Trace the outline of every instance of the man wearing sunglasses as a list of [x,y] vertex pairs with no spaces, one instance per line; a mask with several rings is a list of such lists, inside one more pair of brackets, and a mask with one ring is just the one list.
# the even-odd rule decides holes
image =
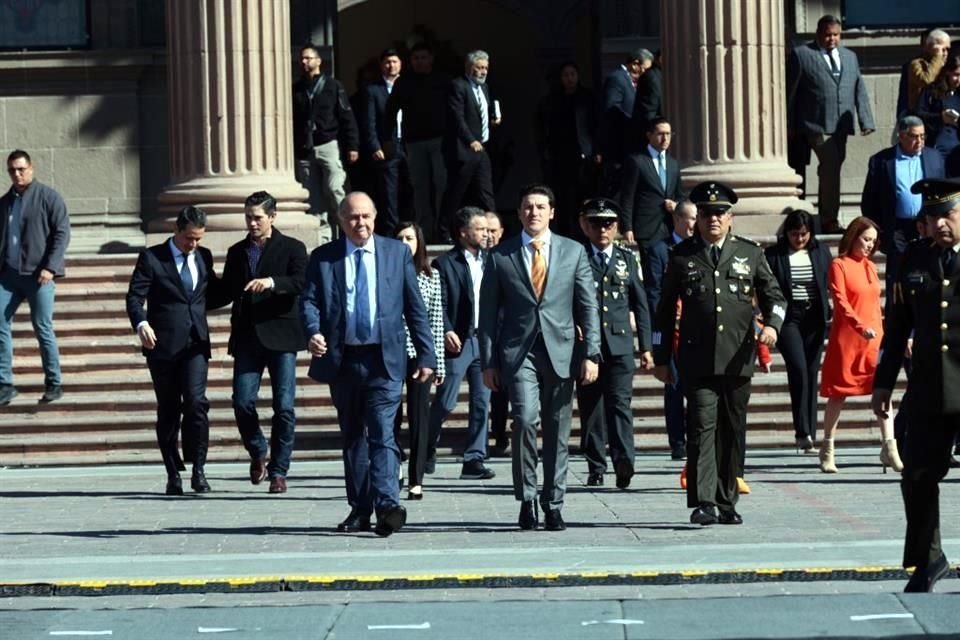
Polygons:
[[65,254],[70,238],[70,225],[66,207],[61,197],[54,189],[35,180],[31,158],[25,150],[15,150],[7,157],[7,171],[13,186],[0,200],[0,308],[4,310],[0,317],[0,406],[8,404],[17,394],[13,381],[12,319],[19,305],[26,300],[30,308],[31,320],[39,345],[44,374],[45,390],[39,402],[48,403],[63,397],[58,347],[53,324],[53,314],[55,287],[54,278],[64,276]]
[[578,385],[577,394],[581,425],[581,446],[588,463],[588,486],[603,486],[606,467],[606,450],[608,442],[618,488],[627,489],[634,474],[635,456],[631,405],[633,376],[635,369],[633,332],[630,315],[634,313],[643,369],[651,369],[653,365],[651,349],[651,322],[638,254],[614,243],[618,236],[620,211],[615,202],[604,197],[585,201],[580,212],[580,227],[589,242],[586,247],[595,283],[600,323],[601,355],[597,382],[589,385]]

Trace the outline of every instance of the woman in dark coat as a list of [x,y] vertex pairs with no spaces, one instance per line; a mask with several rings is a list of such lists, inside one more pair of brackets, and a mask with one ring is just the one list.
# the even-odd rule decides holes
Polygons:
[[817,421],[817,397],[819,368],[830,312],[827,276],[832,257],[829,249],[815,238],[813,217],[808,211],[794,209],[784,220],[777,244],[766,249],[767,260],[788,302],[785,319],[777,344],[786,364],[797,447],[807,453],[815,453],[814,443]]

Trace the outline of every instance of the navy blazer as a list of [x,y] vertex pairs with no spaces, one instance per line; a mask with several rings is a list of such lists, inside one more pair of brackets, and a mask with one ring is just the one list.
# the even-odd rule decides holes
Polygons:
[[624,162],[623,185],[620,194],[623,230],[633,230],[636,240],[644,249],[669,235],[671,227],[671,217],[665,208],[664,201],[668,199],[678,202],[682,198],[679,163],[668,154],[666,159],[667,185],[664,189],[652,157],[645,146],[642,151],[628,155]]
[[604,81],[603,88],[603,100],[600,121],[600,150],[603,155],[610,156],[609,160],[616,162],[622,161],[623,156],[629,146],[627,138],[630,133],[629,128],[631,122],[637,92],[629,75],[624,69],[619,66],[608,74]]
[[[462,344],[472,335],[475,328],[474,321],[474,309],[475,299],[472,279],[462,248],[456,247],[434,260],[433,265],[440,275],[442,285],[444,332],[455,331]],[[455,357],[460,354],[451,354],[447,357]]]
[[644,280],[650,314],[656,315],[663,285],[663,278],[668,264],[670,251],[676,243],[672,230],[665,239],[651,245],[646,252],[644,270]]
[[[861,213],[878,224],[881,232],[880,247],[883,252],[888,255],[894,251],[894,235],[896,220],[895,210],[896,196],[896,178],[895,173],[897,144],[877,152],[870,158],[861,200]],[[923,148],[921,158],[923,178],[945,178],[945,170],[943,157],[939,152],[931,148]]]
[[[482,142],[482,124],[480,108],[471,83],[464,75],[452,80],[448,97],[446,131],[444,138],[444,150],[449,156],[462,161],[473,156],[475,152],[470,149],[470,144],[475,141]],[[489,85],[485,83],[480,86],[487,102],[489,135],[492,135],[494,119],[494,107]]]
[[221,284],[214,271],[212,253],[204,247],[196,247],[198,277],[192,295],[185,291],[168,240],[142,251],[130,280],[126,301],[126,312],[134,330],[143,321],[148,321],[157,336],[157,344],[153,350],[143,349],[143,354],[149,358],[164,360],[173,360],[191,344],[191,325],[195,326],[199,339],[204,346],[207,358],[210,358],[210,343],[206,314],[208,293],[218,295]]
[[[808,251],[815,278],[815,284],[819,298],[823,323],[828,322],[831,316],[830,301],[830,293],[828,287],[828,276],[829,268],[833,258],[829,248],[823,243],[813,240],[808,247]],[[789,304],[793,302],[792,295],[792,280],[789,262],[790,248],[786,238],[781,238],[778,243],[769,247],[765,251],[765,255],[770,268],[779,284],[783,294]]]
[[[433,337],[410,251],[402,242],[374,234],[377,281],[377,315],[382,345],[380,350],[385,371],[391,380],[398,381],[405,377],[407,365],[406,336],[402,326],[406,323],[416,350],[418,367],[436,368],[436,357],[433,346]],[[300,302],[301,318],[307,339],[321,333],[327,341],[327,353],[321,357],[313,356],[308,375],[316,381],[331,383],[337,379],[343,358],[346,330],[346,284],[345,277],[346,243],[343,237],[315,248],[310,256],[306,274],[306,281]]]
[[[381,78],[366,87],[366,106],[363,120],[363,127],[361,143],[364,150],[370,154],[382,149],[387,142],[394,142],[394,149],[399,149],[396,145],[399,140],[396,129],[395,123],[389,127],[385,121],[386,107],[389,95],[385,81]],[[387,136],[392,134],[392,140]]]

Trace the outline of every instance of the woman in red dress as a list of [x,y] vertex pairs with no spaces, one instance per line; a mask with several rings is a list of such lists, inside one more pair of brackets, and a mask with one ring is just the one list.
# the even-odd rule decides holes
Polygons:
[[[832,261],[828,275],[828,284],[833,301],[833,318],[821,376],[820,395],[828,399],[825,410],[823,430],[824,440],[820,452],[820,470],[826,473],[836,473],[834,438],[843,404],[847,397],[871,395],[880,346],[883,336],[883,325],[881,307],[881,293],[882,281],[871,258],[877,246],[878,230],[874,222],[862,215],[849,224],[840,242],[838,258]],[[899,472],[902,468],[893,434],[893,423],[891,418],[879,422],[882,439],[881,463]]]

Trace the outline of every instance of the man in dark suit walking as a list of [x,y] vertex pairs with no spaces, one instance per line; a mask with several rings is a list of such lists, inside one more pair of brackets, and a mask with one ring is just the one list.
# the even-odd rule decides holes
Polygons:
[[[522,503],[517,523],[523,531],[537,528],[537,431],[542,427],[544,481],[539,503],[545,511],[545,529],[555,531],[566,529],[561,513],[564,502],[574,378],[587,385],[596,380],[600,355],[599,318],[592,273],[582,244],[551,233],[548,225],[554,216],[555,194],[545,185],[532,185],[524,189],[518,213],[524,231],[504,241],[492,251],[485,268],[481,291],[479,337],[484,383],[494,392],[502,387],[508,390],[513,420],[513,481],[515,498]],[[583,337],[582,356],[573,357],[578,326]]]
[[[260,191],[249,196],[244,204],[248,236],[229,248],[224,266],[222,294],[213,307],[232,302],[229,350],[234,359],[233,378],[233,409],[243,443],[250,457],[250,480],[255,486],[270,476],[269,493],[283,493],[288,489],[286,480],[293,448],[295,423],[296,356],[306,345],[299,316],[298,297],[303,288],[307,256],[304,244],[297,239],[284,235],[274,225],[276,218],[276,201],[268,192]],[[272,395],[273,415],[269,452],[269,466],[267,462],[268,445],[260,426],[256,403],[264,368],[269,371]]]
[[626,242],[638,244],[644,253],[653,244],[668,237],[670,232],[670,216],[682,196],[680,188],[680,164],[667,154],[672,138],[671,124],[665,118],[657,118],[649,123],[646,134],[647,144],[644,150],[628,156],[625,162],[623,174],[623,187],[620,198],[624,222],[624,238]]
[[484,210],[474,207],[465,207],[458,210],[454,218],[454,229],[457,239],[457,246],[433,261],[443,285],[446,375],[433,400],[430,412],[430,450],[427,464],[428,470],[434,465],[437,446],[443,422],[456,406],[462,381],[466,376],[469,387],[469,408],[467,437],[463,453],[463,462],[460,479],[485,480],[495,478],[495,472],[483,464],[487,456],[488,420],[490,404],[490,390],[483,384],[477,330],[480,312],[480,290],[487,257],[487,219]]
[[404,150],[400,143],[402,132],[402,112],[397,112],[394,122],[386,122],[387,102],[400,75],[402,64],[398,50],[390,48],[380,54],[381,78],[366,87],[366,110],[363,121],[363,145],[373,163],[376,177],[375,201],[378,211],[377,234],[392,237],[395,229],[400,220],[401,198],[408,175]]
[[[660,299],[670,253],[673,247],[694,235],[696,229],[697,211],[696,206],[688,200],[681,200],[672,213],[673,230],[667,238],[652,245],[647,253],[644,270],[647,299],[651,314],[656,314]],[[686,458],[686,420],[685,403],[676,362],[672,359],[669,364],[669,371],[673,381],[664,385],[664,416],[672,460],[682,460]],[[669,340],[673,343],[674,338],[670,335]]]
[[489,69],[489,56],[485,51],[477,50],[467,54],[465,64],[466,72],[463,77],[456,78],[451,82],[448,104],[444,150],[447,166],[447,185],[441,209],[438,231],[441,240],[450,241],[449,219],[455,211],[465,204],[473,204],[490,211],[496,211],[492,182],[492,169],[488,148],[492,127],[500,123],[486,80]]
[[197,494],[211,491],[204,470],[207,455],[209,427],[206,391],[210,341],[206,315],[207,295],[216,295],[220,283],[214,271],[212,253],[199,245],[205,232],[206,214],[199,208],[187,206],[178,214],[173,237],[163,243],[144,250],[140,255],[130,281],[126,302],[127,314],[141,342],[153,383],[158,405],[156,428],[157,439],[167,474],[166,495],[183,495],[182,483],[177,468],[176,440],[182,417],[184,449],[193,464],[191,486]]
[[616,198],[622,186],[622,173],[626,156],[632,149],[632,122],[639,78],[653,65],[653,54],[647,49],[640,48],[632,51],[626,56],[623,63],[609,73],[604,79],[602,101],[598,134],[598,145],[604,172],[603,188],[605,195]]
[[409,248],[398,241],[373,234],[377,211],[370,197],[359,191],[346,196],[337,213],[343,237],[315,249],[310,256],[300,308],[312,360],[308,376],[329,385],[342,436],[347,498],[352,511],[338,526],[340,532],[366,531],[371,529],[371,514],[377,513],[376,534],[389,537],[406,523],[406,511],[399,503],[399,474],[400,452],[394,437],[395,416],[401,401],[402,381],[407,369],[406,336],[402,326],[406,323],[417,354],[417,368],[413,379],[428,379],[436,365],[432,335]]
[[611,199],[595,198],[584,203],[580,213],[581,228],[588,241],[585,247],[590,260],[599,311],[601,358],[597,383],[578,386],[577,396],[581,422],[583,447],[588,466],[588,486],[602,486],[606,466],[606,450],[608,442],[618,488],[627,489],[634,474],[635,452],[631,404],[634,372],[636,367],[634,356],[634,339],[630,316],[632,312],[635,319],[643,369],[653,369],[653,360],[651,350],[651,322],[638,254],[631,249],[613,244],[618,235],[619,209]]
[[854,118],[858,119],[862,135],[868,135],[876,129],[856,53],[840,45],[841,35],[841,23],[835,16],[825,15],[818,22],[815,41],[795,48],[787,60],[787,118],[788,136],[792,138],[802,137],[817,156],[819,164],[818,212],[823,233],[836,233],[840,232],[839,215],[841,185],[840,180],[842,164],[845,158],[847,138],[854,133]]

